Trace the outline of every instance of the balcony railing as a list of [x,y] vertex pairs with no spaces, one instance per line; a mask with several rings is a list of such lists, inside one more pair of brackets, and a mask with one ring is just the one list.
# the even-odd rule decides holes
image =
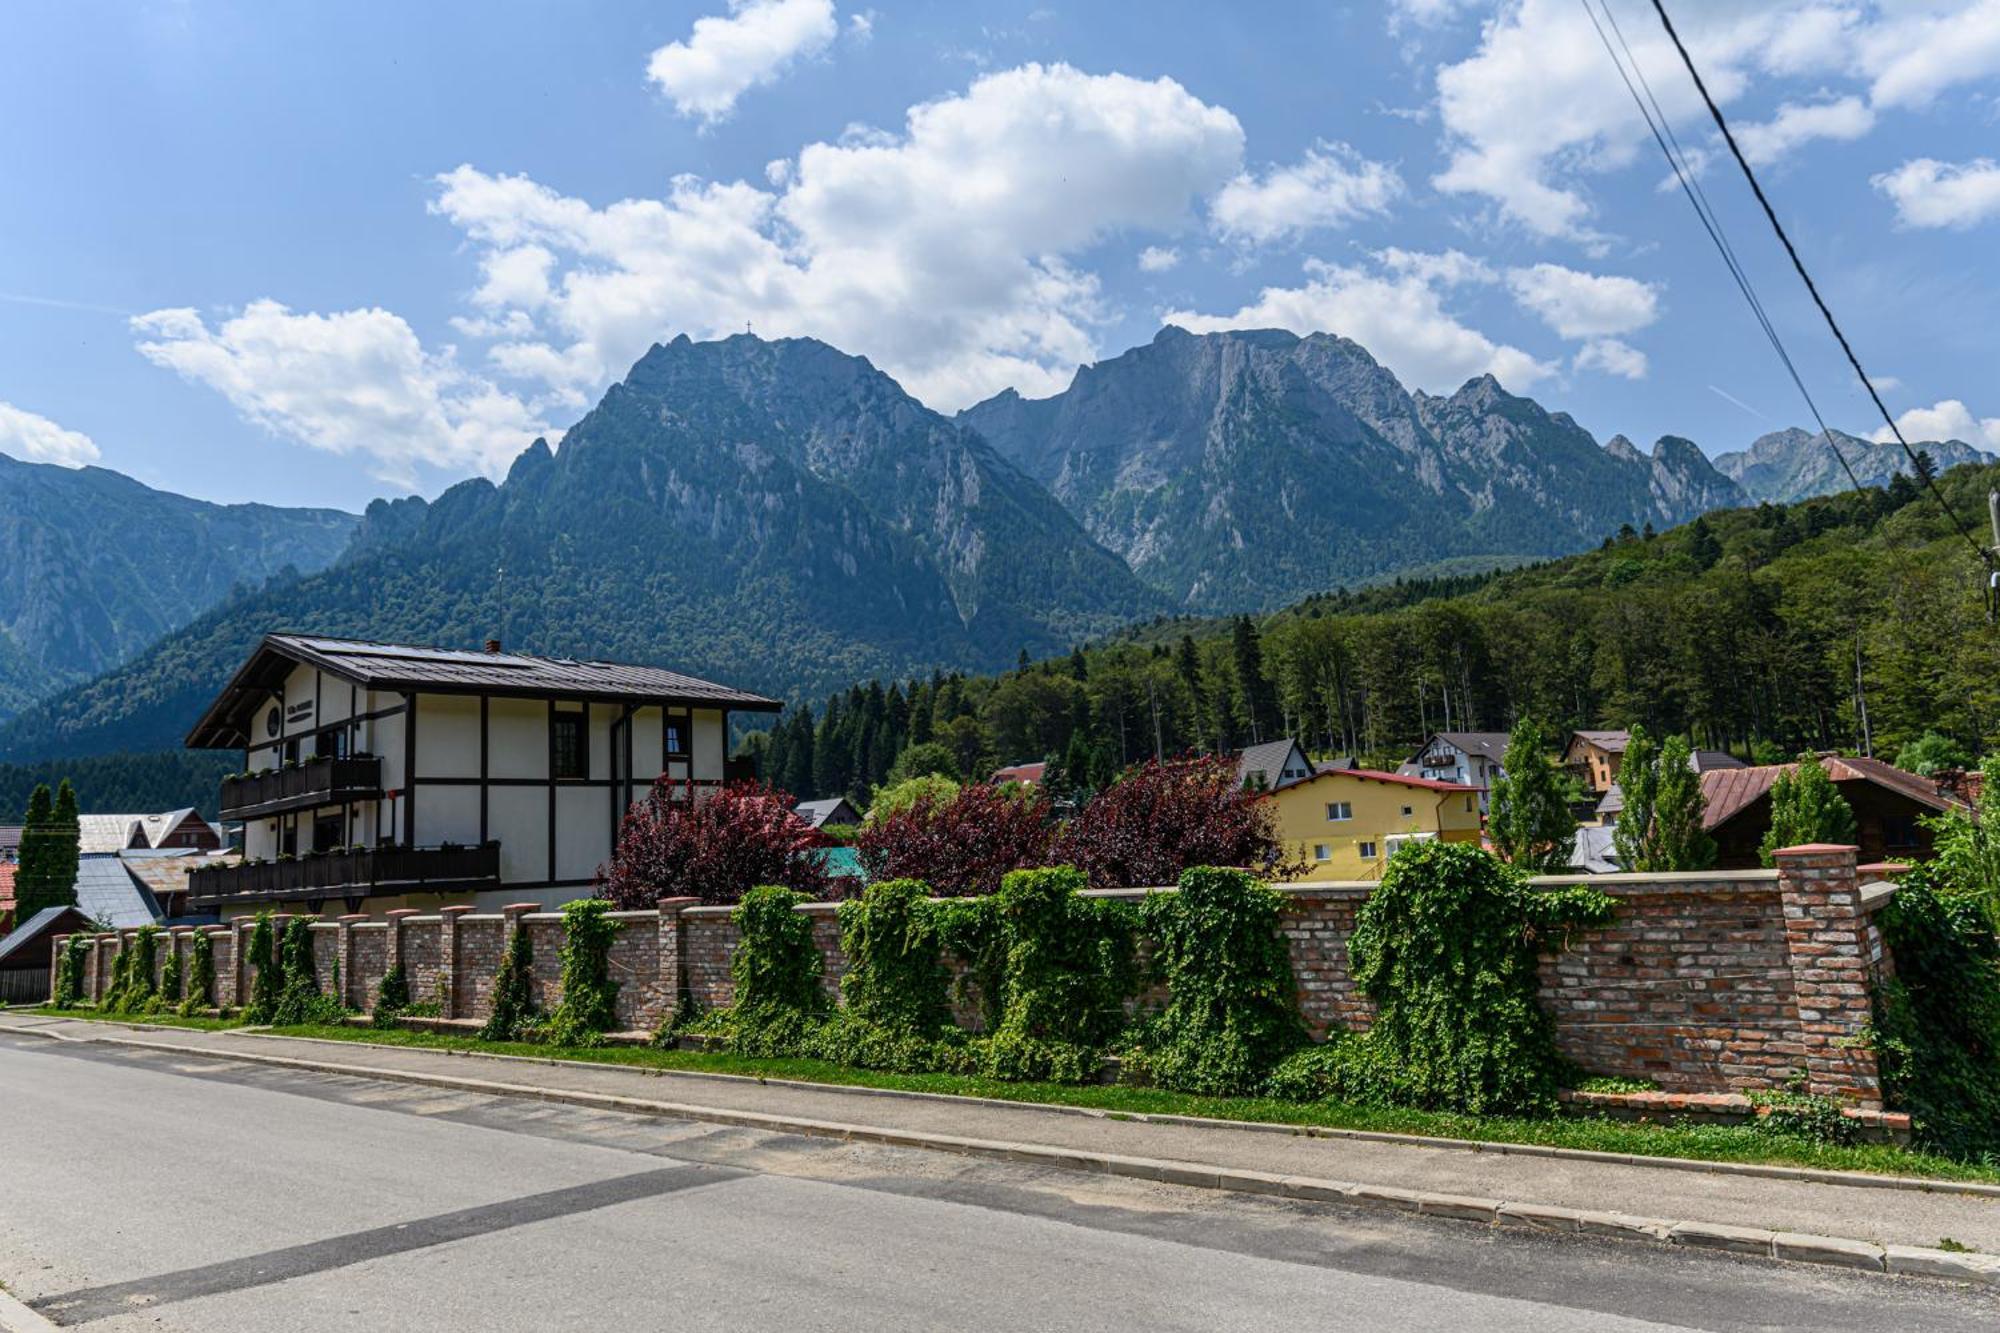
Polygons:
[[380,798],[381,794],[381,760],[376,756],[313,757],[294,766],[222,779],[220,803],[222,818],[229,820],[260,817],[283,812]]
[[311,854],[297,859],[198,868],[188,873],[190,909],[279,900],[347,898],[413,893],[438,893],[498,887],[499,843],[478,846],[422,848],[391,847]]

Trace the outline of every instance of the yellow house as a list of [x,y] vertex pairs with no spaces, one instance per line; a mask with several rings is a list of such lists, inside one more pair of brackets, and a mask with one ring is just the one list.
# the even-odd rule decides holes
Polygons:
[[1277,836],[1287,849],[1303,857],[1306,867],[1301,878],[1357,880],[1379,878],[1391,853],[1405,841],[1416,839],[1475,842],[1481,838],[1480,787],[1362,769],[1329,769],[1275,791],[1267,798],[1273,806]]

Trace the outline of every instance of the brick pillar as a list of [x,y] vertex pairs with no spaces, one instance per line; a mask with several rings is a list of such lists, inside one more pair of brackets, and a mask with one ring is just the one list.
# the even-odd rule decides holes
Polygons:
[[362,1002],[351,999],[355,990],[354,924],[369,919],[366,913],[340,915],[336,920],[338,931],[336,955],[338,959],[341,973],[341,993],[336,997],[343,1006],[362,1007]]
[[173,927],[168,938],[168,943],[172,957],[178,960],[182,978],[182,999],[186,998],[188,983],[189,952],[195,928],[188,926]]
[[112,974],[118,949],[119,936],[114,932],[97,934],[94,951],[96,962],[93,974],[92,1000],[101,999],[110,986]]
[[255,927],[255,918],[247,915],[239,915],[231,919],[232,941],[232,955],[234,960],[233,985],[227,1002],[230,1007],[241,1008],[248,1002],[251,986],[251,964],[249,958],[249,941]]
[[441,908],[439,983],[441,1017],[447,1019],[456,1018],[458,960],[457,937],[457,918],[476,910],[470,905],[453,905]]
[[386,920],[385,943],[385,971],[392,971],[402,967],[402,953],[403,923],[405,919],[419,914],[416,909],[403,908],[387,910],[384,914]]
[[664,1022],[676,1018],[687,997],[686,940],[682,925],[682,914],[687,908],[698,905],[700,900],[694,897],[666,897],[658,901],[657,945],[658,981],[662,998],[661,1010]]
[[1810,1092],[1837,1097],[1867,1108],[1880,1108],[1882,1097],[1875,1053],[1863,1043],[1872,1015],[1869,968],[1868,919],[1861,907],[1854,846],[1829,844],[1809,844],[1777,850],[1775,856]]
[[216,1008],[225,1009],[233,1006],[238,989],[238,978],[240,971],[240,960],[237,947],[238,933],[233,925],[213,928],[208,931],[215,960],[215,979],[212,999]]

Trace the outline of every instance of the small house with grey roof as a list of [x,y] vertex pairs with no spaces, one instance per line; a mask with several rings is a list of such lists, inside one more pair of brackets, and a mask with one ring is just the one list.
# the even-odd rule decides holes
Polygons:
[[188,747],[239,749],[244,769],[221,782],[221,817],[245,826],[242,863],[198,866],[189,876],[188,909],[225,912],[275,905],[320,912],[333,903],[353,912],[464,903],[489,908],[517,900],[555,905],[580,895],[610,855],[623,814],[662,777],[682,799],[699,799],[726,781],[730,714],[777,711],[781,704],[766,697],[656,667],[506,653],[496,640],[474,651],[280,633],[267,635],[188,732]]

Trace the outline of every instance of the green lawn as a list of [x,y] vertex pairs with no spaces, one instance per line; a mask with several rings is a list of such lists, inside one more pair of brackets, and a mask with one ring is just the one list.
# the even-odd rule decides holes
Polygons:
[[168,1013],[137,1015],[110,1013],[93,1008],[58,1008],[51,1006],[39,1006],[30,1012],[48,1016],[128,1024],[189,1029],[214,1030],[236,1028],[245,1025],[240,1017],[221,1019],[210,1017],[186,1017]]
[[1260,1098],[1211,1098],[1148,1088],[1004,1082],[981,1077],[940,1074],[907,1075],[857,1069],[806,1059],[755,1059],[720,1053],[615,1047],[589,1049],[486,1042],[463,1036],[411,1031],[314,1026],[273,1029],[275,1034],[401,1046],[476,1051],[657,1069],[715,1073],[1092,1108],[1126,1114],[1168,1114],[1569,1148],[1719,1162],[1762,1163],[2000,1183],[2000,1166],[1964,1163],[1888,1145],[1833,1146],[1748,1126],[1678,1126],[1568,1116],[1544,1119],[1475,1116],[1329,1102],[1303,1103]]

